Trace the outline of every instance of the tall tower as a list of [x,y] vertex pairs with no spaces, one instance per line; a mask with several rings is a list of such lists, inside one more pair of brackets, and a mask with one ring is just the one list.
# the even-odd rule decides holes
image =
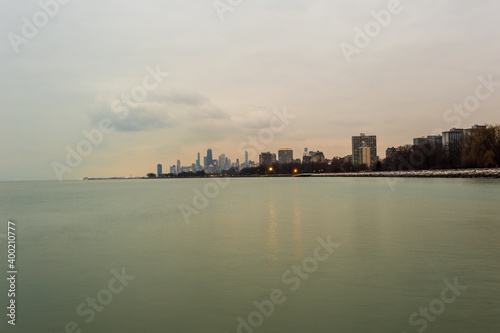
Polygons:
[[368,136],[362,133],[358,136],[352,136],[352,156],[354,165],[358,165],[363,164],[360,157],[361,148],[365,142],[366,147],[370,147],[370,165],[375,165],[377,161],[377,149],[376,136],[374,135]]
[[245,151],[245,166],[248,166],[248,151]]
[[224,170],[226,167],[226,158],[225,154],[220,154],[218,160],[218,164],[220,171]]
[[207,164],[206,167],[208,167],[208,166],[213,164],[213,162],[212,149],[210,148],[208,149],[207,150],[207,162],[206,160]]
[[197,156],[196,166],[199,167],[200,167],[200,154],[198,151]]
[[180,172],[181,164],[180,160],[177,160],[177,174],[181,173]]
[[158,179],[160,177],[162,177],[162,164],[157,164],[157,175]]

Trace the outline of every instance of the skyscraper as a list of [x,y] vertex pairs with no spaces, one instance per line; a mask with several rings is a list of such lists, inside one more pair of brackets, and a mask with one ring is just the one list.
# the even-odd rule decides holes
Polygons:
[[162,164],[157,164],[157,177],[162,177]]
[[197,156],[196,166],[199,168],[201,166],[200,163],[201,163],[200,158],[200,154],[198,151]]
[[360,136],[352,136],[352,150],[353,164],[358,165],[363,164],[360,159],[361,157],[360,153],[360,149],[365,143],[365,146],[370,148],[370,165],[375,165],[377,161],[377,150],[376,137],[375,135],[367,136],[363,133],[361,133]]
[[212,149],[208,148],[210,149],[207,149],[207,158],[205,167],[207,167],[213,164],[213,162]]
[[248,151],[245,151],[245,166],[248,166],[248,161],[249,163],[248,156]]
[[278,150],[278,159],[279,163],[292,163],[293,161],[293,150],[290,148],[284,148]]
[[178,174],[182,171],[180,171],[181,167],[181,164],[180,160],[177,160],[177,170],[176,174]]
[[218,159],[219,163],[218,163],[220,171],[225,170],[226,168],[226,158],[225,154],[221,154]]

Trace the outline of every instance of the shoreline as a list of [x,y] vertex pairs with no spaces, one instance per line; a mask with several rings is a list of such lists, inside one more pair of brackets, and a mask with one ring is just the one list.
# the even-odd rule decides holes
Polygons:
[[368,171],[341,173],[313,173],[291,174],[278,174],[256,175],[236,175],[230,176],[212,175],[208,175],[204,177],[174,177],[152,178],[141,177],[127,178],[123,177],[101,178],[88,178],[80,179],[85,181],[106,180],[120,180],[143,179],[153,180],[184,179],[199,179],[222,178],[255,178],[270,177],[274,178],[293,177],[367,177],[376,178],[374,177],[397,178],[500,178],[500,168],[487,168],[483,169],[451,169],[407,171]]
[[308,174],[301,174],[294,177],[371,177],[386,177],[393,178],[397,177],[404,178],[500,178],[500,168],[489,168],[487,169],[455,169],[433,170],[403,171],[389,171],[367,172],[345,173],[324,173],[320,174],[316,173]]

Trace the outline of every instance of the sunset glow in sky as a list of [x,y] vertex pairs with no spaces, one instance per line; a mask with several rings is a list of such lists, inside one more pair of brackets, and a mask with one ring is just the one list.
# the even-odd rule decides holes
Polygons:
[[[75,1],[49,6],[46,23],[39,2],[31,0],[19,2],[5,1],[0,5],[1,104],[0,109],[0,180],[57,179],[52,166],[53,161],[64,163],[68,146],[75,148],[85,137],[82,132],[98,128],[101,119],[110,119],[116,130],[104,134],[103,139],[64,179],[116,176],[142,176],[155,171],[158,162],[166,169],[180,159],[183,165],[194,163],[198,151],[204,156],[208,147],[213,148],[214,158],[223,152],[234,161],[245,159],[238,147],[268,125],[276,110],[284,110],[295,116],[263,149],[275,152],[283,147],[294,148],[294,158],[300,157],[304,148],[323,151],[327,158],[351,154],[351,136],[362,133],[377,135],[379,157],[385,157],[385,148],[411,143],[413,138],[456,126],[466,128],[475,124],[500,123],[500,58],[500,1],[401,1],[398,6],[394,1],[278,0],[248,0],[221,13],[212,0],[182,1]],[[480,89],[483,97],[472,111],[452,109],[476,94],[481,79],[494,82]],[[358,50],[347,59],[341,46],[347,43]],[[128,95],[145,92],[140,102],[126,102]],[[169,73],[155,80],[151,72]],[[129,109],[125,118],[118,108],[124,106]],[[27,21],[35,26],[37,33],[25,27]]]

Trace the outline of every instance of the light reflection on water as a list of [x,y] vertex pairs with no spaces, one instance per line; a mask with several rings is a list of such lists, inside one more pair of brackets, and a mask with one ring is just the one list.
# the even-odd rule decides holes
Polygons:
[[[236,318],[255,311],[253,300],[264,300],[273,288],[288,289],[280,277],[293,265],[312,255],[318,238],[329,235],[342,246],[310,276],[264,323],[258,332],[415,332],[416,328],[408,325],[408,317],[421,306],[427,306],[443,289],[443,280],[457,278],[470,286],[425,332],[493,332],[499,327],[500,249],[500,181],[471,179],[409,179],[398,184],[393,193],[384,179],[296,178],[277,179],[259,178],[254,179],[233,179],[187,226],[179,212],[179,204],[191,204],[194,187],[201,188],[210,180],[107,181],[97,182],[34,182],[0,183],[0,213],[3,219],[14,218],[18,224],[20,277],[19,282],[19,330],[25,332],[60,332],[68,321],[76,321],[85,332],[137,332],[141,331],[204,332],[236,332]],[[88,325],[74,312],[78,304],[107,286],[111,270],[124,268],[137,278]],[[0,290],[6,290],[6,279],[1,279]],[[5,267],[5,256],[1,255],[0,263]],[[2,320],[0,327],[3,333],[6,324]],[[3,239],[0,248],[3,254],[5,250]]]

